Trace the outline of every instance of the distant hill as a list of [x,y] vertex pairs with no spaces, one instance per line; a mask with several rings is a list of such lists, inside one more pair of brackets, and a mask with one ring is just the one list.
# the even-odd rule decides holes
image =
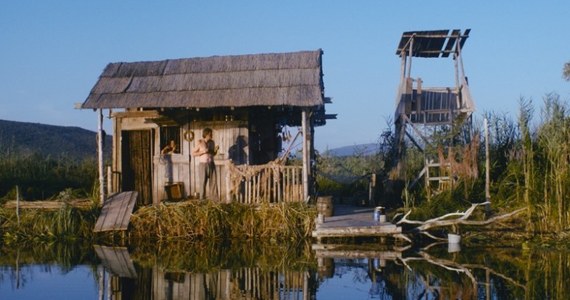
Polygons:
[[336,156],[340,157],[347,156],[351,156],[357,154],[372,155],[376,154],[379,150],[379,145],[374,143],[370,143],[366,144],[361,144],[349,146],[345,146],[337,148],[329,149],[323,152],[323,155]]
[[[16,151],[23,154],[38,154],[55,158],[63,156],[78,160],[91,157],[96,159],[96,132],[77,127],[58,126],[34,123],[0,120],[0,153],[6,153],[6,151]],[[107,136],[105,140],[105,153],[110,152],[111,137]]]

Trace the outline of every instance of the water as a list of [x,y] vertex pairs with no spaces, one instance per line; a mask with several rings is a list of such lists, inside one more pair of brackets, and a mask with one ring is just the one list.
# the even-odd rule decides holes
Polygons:
[[57,264],[31,264],[14,267],[10,266],[3,266],[0,270],[0,299],[97,299],[98,291],[97,281],[92,271],[92,266],[84,265],[78,265],[68,270]]
[[180,244],[125,248],[95,246],[82,249],[73,246],[9,248],[0,250],[0,299],[568,299],[570,295],[570,255],[569,251],[548,249],[531,251],[514,246],[502,247],[452,246],[445,244],[436,244],[417,249],[382,246],[378,244],[350,245],[268,245],[261,247],[255,244],[220,245],[207,243],[194,245]]

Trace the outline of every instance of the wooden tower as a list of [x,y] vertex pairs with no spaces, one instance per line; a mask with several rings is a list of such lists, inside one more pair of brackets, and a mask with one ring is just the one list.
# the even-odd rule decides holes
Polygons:
[[[462,33],[460,29],[448,30],[420,31],[404,32],[399,43],[396,54],[401,58],[401,77],[396,100],[395,125],[395,159],[396,165],[391,174],[393,178],[404,178],[405,166],[406,144],[412,144],[420,150],[425,155],[425,166],[412,183],[410,187],[418,183],[421,178],[425,178],[428,197],[434,193],[450,187],[457,176],[453,174],[449,162],[441,162],[442,152],[448,153],[449,147],[469,143],[471,138],[471,116],[475,109],[474,103],[469,88],[468,79],[464,71],[462,56],[462,49],[471,29],[466,30]],[[444,87],[433,87],[425,86],[421,77],[412,77],[412,63],[415,58],[425,58],[453,60],[454,78],[455,83]],[[435,76],[443,77],[442,73],[436,72]],[[436,148],[439,155],[433,153]]]

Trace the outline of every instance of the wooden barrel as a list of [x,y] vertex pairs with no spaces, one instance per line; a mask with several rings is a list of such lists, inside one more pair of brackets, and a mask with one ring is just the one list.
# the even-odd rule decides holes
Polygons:
[[317,212],[325,216],[325,217],[329,217],[333,216],[333,209],[332,196],[325,196],[321,197],[317,197]]
[[331,258],[326,258],[322,257],[317,259],[318,265],[318,270],[317,268],[318,275],[322,278],[333,278],[335,269],[334,266],[334,260]]

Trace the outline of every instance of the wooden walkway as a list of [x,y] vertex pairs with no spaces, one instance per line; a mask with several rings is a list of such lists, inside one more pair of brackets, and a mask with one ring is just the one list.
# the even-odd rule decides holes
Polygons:
[[367,207],[359,207],[344,205],[334,205],[334,215],[331,217],[325,217],[325,223],[317,224],[316,228],[311,235],[319,240],[324,237],[344,237],[349,238],[354,237],[393,236],[401,234],[401,227],[395,225],[389,222],[379,223],[374,221],[373,216],[374,209]]
[[130,219],[132,213],[139,193],[135,191],[128,191],[116,194],[107,199],[104,203],[99,217],[95,225],[94,232],[99,232],[120,230],[122,231],[127,230]]

